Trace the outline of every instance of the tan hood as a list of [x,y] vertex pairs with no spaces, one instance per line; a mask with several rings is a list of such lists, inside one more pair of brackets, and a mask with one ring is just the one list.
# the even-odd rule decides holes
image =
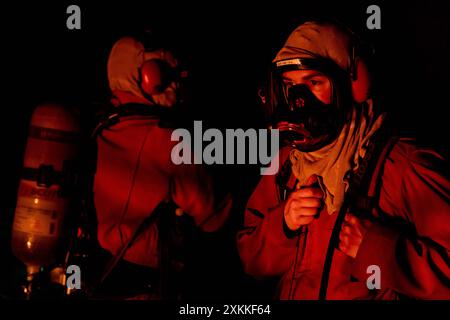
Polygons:
[[[118,40],[114,45],[110,53],[107,67],[109,84],[111,91],[122,91],[130,93],[138,97],[145,99],[139,87],[138,81],[139,77],[138,71],[143,62],[152,59],[160,59],[166,61],[171,67],[177,67],[177,61],[170,52],[163,50],[158,50],[150,52],[146,52],[142,43],[131,37],[125,37]],[[155,103],[165,106],[173,106],[176,102],[176,94],[177,84],[173,81],[162,94],[151,95]]]
[[278,53],[273,61],[276,62],[282,60],[294,58],[301,58],[310,57],[316,55],[332,60],[340,66],[344,70],[348,70],[351,62],[352,38],[350,32],[334,24],[329,23],[321,24],[314,22],[306,22],[298,27],[291,33],[282,49]]

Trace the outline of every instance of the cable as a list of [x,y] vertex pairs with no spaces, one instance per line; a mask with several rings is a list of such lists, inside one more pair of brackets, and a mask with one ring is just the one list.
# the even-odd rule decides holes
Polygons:
[[121,241],[121,245],[123,246],[123,236],[121,228],[122,223],[124,218],[128,211],[129,204],[131,200],[132,190],[133,192],[136,181],[137,175],[140,167],[141,157],[142,153],[150,132],[152,125],[149,125],[149,126],[139,150],[136,163],[135,168],[133,172],[131,184],[125,205],[124,209],[121,215],[120,221],[118,225],[119,232]]
[[298,259],[299,250],[300,236],[305,233],[306,227],[301,225],[299,234],[297,235],[296,248],[296,253],[293,268],[290,287],[288,297],[289,300],[293,300],[292,294],[293,296],[292,288],[293,290],[293,284],[296,270]]

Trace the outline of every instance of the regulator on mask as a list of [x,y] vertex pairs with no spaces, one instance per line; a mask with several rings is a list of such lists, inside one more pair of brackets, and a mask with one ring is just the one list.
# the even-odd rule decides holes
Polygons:
[[[270,121],[273,128],[279,130],[281,141],[285,144],[306,152],[317,150],[330,143],[336,139],[349,115],[349,108],[352,102],[349,80],[344,71],[331,61],[320,58],[296,58],[275,62],[271,75],[270,94],[267,100],[270,116]],[[327,76],[331,84],[331,104],[326,104],[318,99],[306,84],[287,86],[282,80],[282,73],[294,70],[316,70]]]

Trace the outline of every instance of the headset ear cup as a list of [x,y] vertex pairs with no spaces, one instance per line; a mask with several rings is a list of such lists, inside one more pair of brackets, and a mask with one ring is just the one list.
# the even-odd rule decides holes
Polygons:
[[152,95],[160,93],[163,86],[163,73],[161,69],[160,65],[157,61],[153,60],[146,60],[142,65],[139,70],[140,74],[140,86],[143,91],[148,95]]
[[356,80],[352,80],[352,93],[354,100],[358,103],[362,103],[368,99],[370,94],[371,79],[369,71],[367,66],[365,62],[360,58],[356,58],[355,64]]

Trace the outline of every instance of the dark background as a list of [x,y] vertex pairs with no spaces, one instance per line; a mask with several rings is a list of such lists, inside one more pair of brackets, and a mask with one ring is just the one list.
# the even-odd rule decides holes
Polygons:
[[[264,4],[247,4],[243,2],[211,1],[200,4],[189,1],[164,3],[156,1],[118,1],[114,3],[78,1],[53,3],[41,1],[33,4],[21,3],[2,7],[2,51],[4,55],[2,70],[2,134],[4,143],[0,221],[0,292],[8,294],[22,265],[10,255],[9,242],[20,170],[31,111],[37,104],[47,101],[59,101],[79,106],[85,120],[94,115],[93,102],[107,102],[109,95],[106,73],[106,63],[109,51],[115,40],[148,24],[154,27],[175,50],[190,69],[194,101],[191,112],[193,118],[209,120],[211,124],[221,127],[251,127],[261,125],[256,96],[258,85],[263,84],[270,62],[291,31],[309,16],[326,16],[338,18],[375,46],[375,73],[377,81],[377,99],[382,108],[390,111],[400,132],[424,138],[439,148],[448,149],[448,132],[447,109],[450,105],[450,8],[449,1],[302,1],[289,2],[275,1]],[[209,245],[199,246],[197,276],[202,275],[204,280],[195,280],[196,286],[193,296],[208,297],[239,297],[265,295],[264,291],[242,273],[235,250],[233,233],[242,213],[238,207],[244,203],[257,178],[254,168],[226,168],[232,191],[239,195],[237,209],[230,225],[219,235],[207,236]],[[81,30],[67,30],[66,25],[66,7],[72,3],[81,6]],[[367,30],[366,25],[366,7],[375,3],[381,7],[381,30]]]

